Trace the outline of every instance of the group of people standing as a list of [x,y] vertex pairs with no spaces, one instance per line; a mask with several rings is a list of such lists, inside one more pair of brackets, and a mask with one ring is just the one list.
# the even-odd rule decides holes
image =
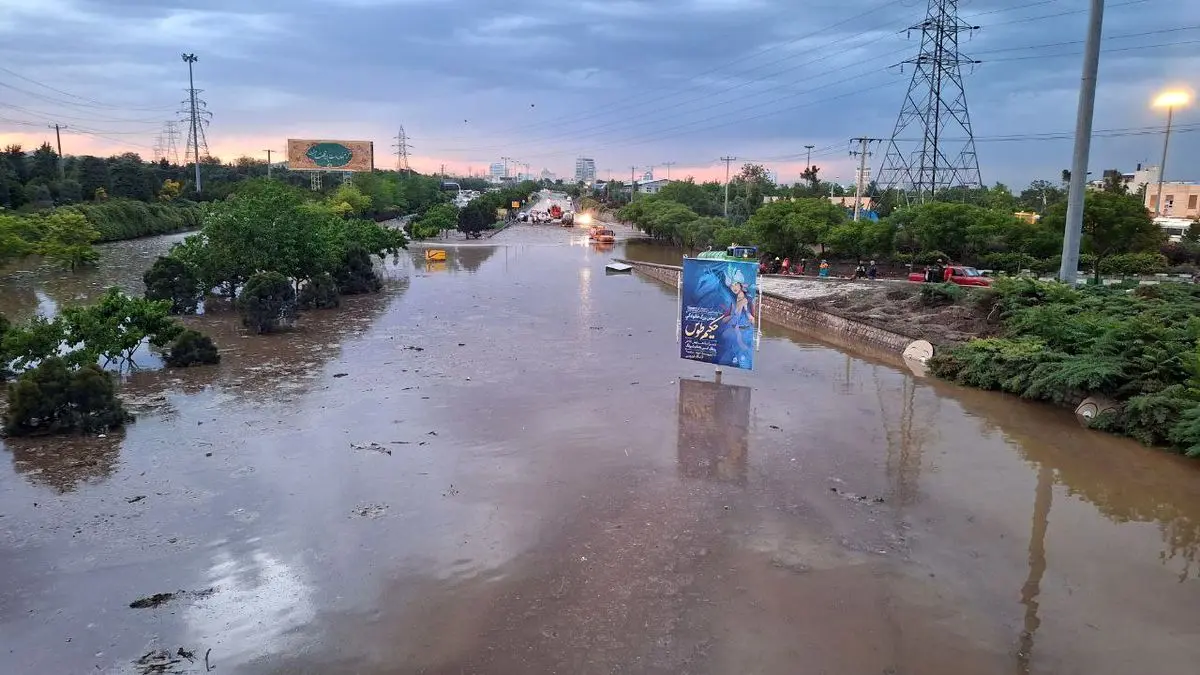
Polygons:
[[[808,259],[801,259],[799,263],[793,267],[789,258],[774,257],[774,260],[768,257],[760,262],[760,273],[765,274],[795,275],[802,276],[806,275],[809,263]],[[871,260],[868,265],[864,265],[862,261],[858,261],[854,275],[856,279],[863,278],[874,280],[878,277],[878,269],[875,261]],[[817,276],[821,278],[828,278],[831,273],[831,265],[824,259],[820,259],[817,265]]]

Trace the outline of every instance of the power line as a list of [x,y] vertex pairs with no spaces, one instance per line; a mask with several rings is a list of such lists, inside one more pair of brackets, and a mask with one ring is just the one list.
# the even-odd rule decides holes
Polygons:
[[[769,52],[799,43],[810,38],[828,34],[829,31],[867,16],[871,16],[890,6],[903,4],[906,0],[887,0],[861,13],[838,21],[830,25],[779,44],[761,47],[750,54],[727,61],[719,65],[692,75],[690,80],[726,70],[734,65],[748,61]],[[590,112],[584,115],[565,115],[509,130],[502,130],[496,133],[518,133],[525,130],[542,128],[562,122],[576,122],[595,117],[607,110],[631,107],[624,104],[643,97],[639,93],[591,108]],[[674,93],[667,93],[631,106],[636,108],[651,104],[672,97]],[[667,90],[677,93],[687,91],[690,87],[676,87]],[[780,16],[790,16],[793,10],[789,7]],[[484,146],[477,149],[490,149],[498,146]]]
[[[0,66],[0,71],[7,73],[22,80],[66,96],[78,99],[90,104],[95,107],[109,108],[119,110],[142,111],[154,111],[169,110],[171,106],[138,107],[130,106],[118,106],[107,104],[85,97],[80,96],[51,86],[34,79],[25,76],[10,69]],[[69,105],[81,105],[63,101],[63,103]]]
[[[1102,49],[1101,53],[1112,53],[1134,51],[1145,49],[1157,49],[1159,48],[1195,44],[1200,43],[1200,39],[1191,40],[1152,44],[1127,47]],[[1048,59],[1053,58],[1076,57],[1080,55],[1079,51],[1067,52],[1069,53],[1037,55],[1018,56],[999,59],[990,59],[987,63],[992,63],[1024,60],[1033,59]]]
[[[1084,40],[1072,40],[1041,44],[999,48],[973,52],[977,55],[1046,48],[1073,45],[1084,45]],[[1189,26],[1147,31],[1128,34],[1108,36],[1101,38],[1106,41],[1110,40],[1125,39],[1176,32],[1200,29],[1200,25]],[[1143,46],[1134,46],[1139,48]]]
[[[586,128],[580,131],[568,132],[559,132],[543,137],[533,139],[532,144],[547,146],[560,137],[564,139],[569,138],[575,139],[607,135],[607,129],[614,127],[628,127],[629,117],[617,121]],[[899,55],[907,51],[907,47],[892,52],[863,60],[834,69],[803,78],[798,82],[802,82],[864,64]],[[440,148],[439,151],[448,153],[478,151],[490,149],[511,147],[520,144],[527,148],[532,143],[516,141],[510,143],[487,146],[448,148]],[[801,92],[801,94],[793,94],[774,98],[757,105],[751,106],[742,110],[752,110],[809,92]],[[651,116],[659,117],[662,110],[680,106],[693,101],[689,99],[676,105],[658,109],[650,113],[634,115],[634,118]],[[711,109],[716,107],[745,101],[744,97],[720,101],[705,108]],[[1038,20],[1044,17],[1028,17],[1005,23],[1019,23]],[[547,156],[561,154],[556,152],[545,152],[533,156]],[[1136,4],[1146,0],[1132,0],[1131,2],[1117,3],[1121,5]],[[1033,6],[1049,3],[1046,1],[1025,4],[1021,6]],[[1074,14],[1085,10],[1073,10],[1061,14]],[[836,46],[841,47],[845,40],[838,38]],[[671,97],[667,96],[652,99],[646,103]],[[710,119],[689,122],[686,124],[697,124],[702,121]],[[596,115],[592,114],[577,119],[582,119]],[[765,115],[756,115],[755,119],[763,117]],[[1006,8],[1007,12],[1017,8]],[[710,98],[706,95],[699,98],[705,99]],[[680,127],[672,126],[667,129],[674,129]],[[604,107],[611,107],[616,104],[610,104]],[[795,108],[787,108],[791,110]]]

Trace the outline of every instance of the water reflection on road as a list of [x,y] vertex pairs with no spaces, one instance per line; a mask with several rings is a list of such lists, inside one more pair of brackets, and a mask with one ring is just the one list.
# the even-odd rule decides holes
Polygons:
[[[634,243],[599,252],[572,230],[520,226],[480,245],[446,246],[447,261],[430,265],[416,248],[391,265],[384,293],[348,299],[342,309],[305,314],[297,331],[267,338],[248,334],[227,314],[190,318],[224,347],[218,368],[140,373],[123,385],[140,419],[123,434],[71,442],[43,439],[6,445],[11,461],[0,468],[0,642],[15,672],[120,672],[152,646],[210,653],[223,673],[798,672],[876,673],[1188,673],[1200,656],[1200,600],[1196,564],[1200,525],[1200,478],[1193,464],[1079,427],[1062,411],[922,379],[881,360],[853,356],[768,324],[756,373],[727,372],[715,383],[711,369],[676,359],[673,290],[638,277],[605,275],[602,266]],[[15,306],[33,312],[40,292],[58,304],[92,291],[96,279],[48,287],[29,274]],[[110,280],[134,289],[156,246],[144,243]],[[127,605],[141,596],[187,590],[161,609],[132,610]]]

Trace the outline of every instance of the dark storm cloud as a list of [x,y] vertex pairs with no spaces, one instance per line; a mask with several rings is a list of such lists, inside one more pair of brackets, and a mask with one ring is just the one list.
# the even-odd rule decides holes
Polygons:
[[[921,36],[903,29],[922,20],[924,1],[740,0],[284,0],[185,2],[173,0],[42,1],[0,0],[0,60],[22,74],[89,97],[141,106],[175,103],[186,76],[178,52],[193,51],[201,56],[197,76],[216,117],[212,134],[357,133],[384,139],[403,123],[419,154],[479,164],[507,154],[566,172],[575,153],[593,155],[605,166],[656,163],[668,158],[695,166],[725,153],[764,160],[799,154],[806,143],[827,149],[822,161],[844,163],[847,137],[890,135],[912,68],[898,64],[916,54]],[[962,35],[962,52],[983,62],[963,69],[985,179],[1022,182],[1035,175],[1052,175],[1069,161],[1070,143],[997,142],[996,137],[1072,129],[1082,44],[1052,44],[1082,40],[1086,19],[1080,4],[1063,0],[963,2],[963,20],[982,29]],[[1162,124],[1146,103],[1153,91],[1198,72],[1195,45],[1139,48],[1197,38],[1200,7],[1166,6],[1166,0],[1109,2],[1101,79],[1096,128],[1125,128]],[[1151,157],[1154,138],[1133,136],[1096,141],[1096,166],[1128,166]],[[1196,156],[1191,133],[1180,134],[1178,157]],[[20,84],[1,72],[0,82]]]

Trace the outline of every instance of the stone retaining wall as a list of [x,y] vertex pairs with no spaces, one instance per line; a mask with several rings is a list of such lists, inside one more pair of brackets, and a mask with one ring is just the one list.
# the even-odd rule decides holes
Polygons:
[[[781,296],[764,292],[762,303],[762,317],[766,321],[822,337],[838,343],[856,343],[871,346],[898,356],[914,339],[832,314]],[[673,287],[677,286],[680,267],[628,260],[620,260],[633,267],[635,272]]]

